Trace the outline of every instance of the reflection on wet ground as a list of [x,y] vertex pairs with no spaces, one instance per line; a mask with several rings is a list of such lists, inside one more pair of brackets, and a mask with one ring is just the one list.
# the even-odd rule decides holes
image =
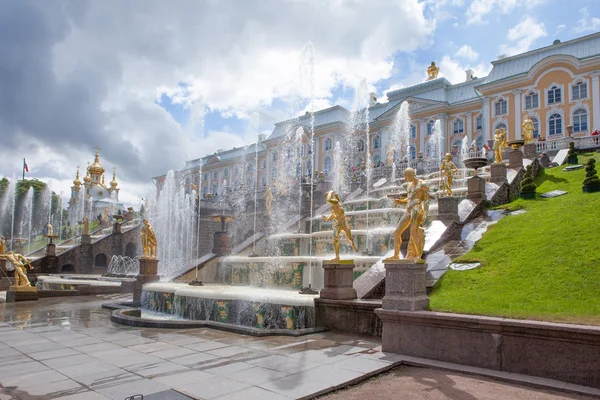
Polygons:
[[389,368],[400,356],[380,353],[380,340],[332,333],[322,333],[299,337],[274,337],[258,338],[209,329],[167,330],[113,325],[109,320],[109,311],[101,309],[102,303],[129,300],[123,295],[101,295],[75,298],[48,298],[33,302],[0,304],[0,399],[120,399],[137,394],[165,393],[173,388],[195,398],[210,399],[256,398],[267,399],[286,399],[302,397],[334,387],[341,386],[366,374]]

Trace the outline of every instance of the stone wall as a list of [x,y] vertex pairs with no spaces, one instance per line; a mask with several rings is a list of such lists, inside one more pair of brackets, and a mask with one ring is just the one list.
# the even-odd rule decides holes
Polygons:
[[376,312],[383,322],[382,350],[401,354],[514,373],[544,377],[600,389],[600,327],[517,320],[489,317],[421,311],[411,312],[379,309]]
[[334,300],[315,298],[316,318],[316,326],[325,328],[331,330],[349,333],[374,336],[381,336],[382,332],[382,322],[374,311],[381,306],[381,300]]

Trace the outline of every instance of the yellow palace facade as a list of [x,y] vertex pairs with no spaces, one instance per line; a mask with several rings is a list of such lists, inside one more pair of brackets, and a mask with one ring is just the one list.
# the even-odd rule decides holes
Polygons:
[[[474,77],[472,71],[465,71],[465,82],[452,84],[444,78],[436,78],[408,87],[387,93],[387,102],[380,104],[372,93],[368,110],[371,159],[376,166],[385,164],[392,125],[402,102],[408,102],[411,125],[410,157],[414,159],[429,154],[429,142],[435,121],[440,120],[442,135],[442,152],[450,152],[459,148],[464,137],[480,149],[491,139],[495,129],[506,128],[509,140],[520,138],[522,120],[527,113],[534,123],[536,140],[549,142],[564,139],[571,131],[574,138],[588,136],[596,129],[600,129],[600,32],[562,43],[556,40],[552,45],[492,62],[492,69],[487,77]],[[340,105],[314,112],[315,155],[310,154],[309,135],[312,117],[308,115],[277,123],[269,137],[262,136],[258,142],[248,147],[219,151],[215,154],[187,162],[184,169],[175,174],[181,178],[188,176],[192,183],[201,183],[203,197],[218,194],[225,185],[234,189],[241,186],[250,187],[256,183],[262,188],[276,179],[281,158],[288,156],[281,150],[287,135],[301,127],[304,131],[301,148],[296,149],[303,155],[303,163],[297,167],[299,174],[305,175],[312,170],[313,159],[314,169],[327,176],[332,172],[335,143],[348,134],[351,112]],[[356,149],[359,154],[368,151],[364,139],[356,140]],[[258,170],[254,167],[256,146],[258,146]],[[154,178],[156,185],[165,180],[162,176]],[[202,164],[202,179],[198,174]]]

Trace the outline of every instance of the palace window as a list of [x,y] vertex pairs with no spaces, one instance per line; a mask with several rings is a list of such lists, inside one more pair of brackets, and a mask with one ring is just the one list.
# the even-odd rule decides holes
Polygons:
[[218,180],[218,173],[219,172],[215,171],[213,173],[213,180]]
[[416,126],[417,125],[411,124],[410,129],[410,134],[411,138],[416,139]]
[[379,149],[381,146],[381,140],[380,136],[375,136],[373,143],[374,150],[375,149]]
[[503,115],[507,114],[507,101],[503,99],[499,99],[495,104],[495,115]]
[[325,151],[330,151],[332,147],[332,140],[330,138],[326,138],[328,139],[325,139],[324,144]]
[[587,131],[588,127],[587,119],[587,113],[584,109],[580,109],[576,111],[575,111],[573,115],[573,131],[576,132],[583,132]]
[[431,135],[433,130],[433,126],[434,124],[432,121],[427,123],[427,135]]
[[478,115],[476,119],[476,128],[477,130],[481,130],[483,125],[483,122],[482,115]]
[[272,154],[272,161],[275,162],[276,162],[278,157],[278,153],[277,151],[273,151]]
[[572,86],[573,100],[575,100],[587,98],[587,84],[583,82],[579,82]]
[[266,160],[263,159],[261,163],[261,169],[264,170],[266,169]]
[[324,171],[325,175],[329,175],[331,173],[332,167],[332,161],[330,157],[328,155],[324,160]]
[[548,90],[548,104],[561,103],[562,99],[561,89],[555,85]]
[[208,180],[208,175],[209,174],[205,173],[203,175],[203,180],[206,181]]
[[229,173],[228,174],[228,169],[225,169],[224,172],[224,177],[227,178]]
[[552,114],[549,119],[549,136],[560,135],[562,134],[562,118],[560,114]]
[[498,129],[502,129],[507,130],[507,125],[503,123],[500,123],[496,125],[495,130]]
[[537,138],[539,135],[539,122],[537,118],[533,117],[531,117],[531,120],[533,124],[534,129],[533,132],[533,138]]
[[537,93],[531,92],[525,98],[525,109],[530,109],[539,107],[539,96]]
[[416,147],[411,145],[410,148],[410,154],[412,160],[416,159]]
[[266,185],[266,176],[264,175],[262,175],[260,179],[261,185],[261,187],[265,187]]
[[357,147],[358,151],[364,151],[365,145],[364,147],[364,142],[361,138],[358,142],[358,143]]
[[464,131],[464,123],[462,119],[456,119],[453,124],[453,133],[456,134],[463,133]]

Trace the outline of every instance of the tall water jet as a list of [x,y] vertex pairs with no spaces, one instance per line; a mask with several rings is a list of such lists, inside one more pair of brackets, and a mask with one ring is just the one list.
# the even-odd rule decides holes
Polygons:
[[470,150],[467,136],[466,136],[462,139],[461,143],[460,158],[460,166],[461,168],[465,168],[464,161],[465,159],[469,158],[469,152]]
[[0,203],[0,233],[5,237],[8,242],[8,237],[12,238],[12,228],[13,218],[14,204],[16,188],[16,179],[9,180],[9,182],[5,190]]
[[[409,104],[405,100],[401,105],[395,116],[392,126],[392,136],[391,138],[392,154],[398,152],[402,161],[410,161],[410,144],[411,142],[410,131]],[[396,165],[394,157],[392,155],[392,181],[396,180]]]
[[428,154],[431,161],[434,165],[436,169],[439,165],[440,161],[442,157],[442,145],[443,133],[441,127],[441,120],[436,120],[432,129],[432,133],[429,139],[429,152]]
[[255,160],[254,189],[254,209],[253,232],[255,238],[253,242],[253,255],[257,255],[256,250],[256,234],[257,212],[257,206],[258,190],[259,176],[258,178],[259,170],[259,162],[258,153],[260,137],[258,133],[259,121],[259,116],[257,112],[253,112],[252,117],[251,123],[252,129],[257,139],[255,146]]
[[30,187],[21,201],[20,214],[20,227],[19,231],[18,236],[22,238],[27,238],[27,252],[29,253],[31,248],[31,244],[32,226],[34,210],[34,191],[33,187]]
[[345,186],[345,174],[344,167],[343,154],[341,146],[339,141],[336,141],[334,149],[333,158],[333,187],[336,192],[340,194],[348,192]]

